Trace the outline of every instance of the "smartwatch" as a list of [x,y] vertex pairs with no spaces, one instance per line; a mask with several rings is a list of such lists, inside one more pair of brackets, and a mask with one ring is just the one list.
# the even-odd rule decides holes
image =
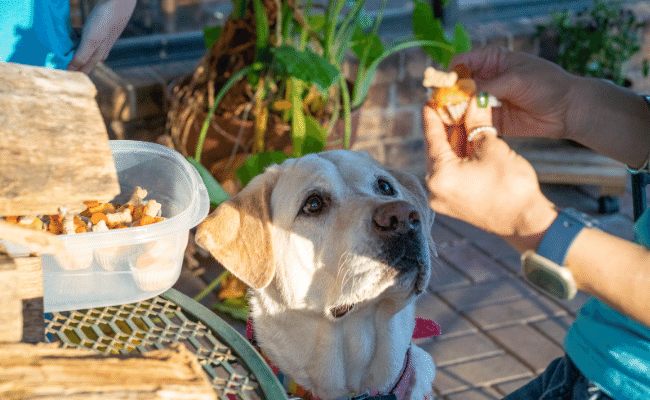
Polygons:
[[543,237],[536,252],[526,251],[521,258],[524,275],[531,283],[557,298],[567,300],[574,298],[577,292],[577,286],[569,269],[564,266],[567,253],[569,248],[580,231],[585,227],[592,227],[596,225],[588,216],[568,207],[560,212]]

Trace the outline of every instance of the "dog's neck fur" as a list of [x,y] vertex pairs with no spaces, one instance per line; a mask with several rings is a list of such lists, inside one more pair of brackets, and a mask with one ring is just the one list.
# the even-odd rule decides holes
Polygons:
[[254,291],[250,299],[255,335],[259,345],[273,364],[298,384],[324,400],[346,398],[351,393],[357,394],[373,390],[385,392],[396,382],[403,367],[406,354],[410,344],[414,323],[415,299],[411,299],[406,306],[395,312],[396,305],[388,299],[373,305],[357,309],[336,321],[331,321],[318,314],[300,310],[282,310],[267,289]]

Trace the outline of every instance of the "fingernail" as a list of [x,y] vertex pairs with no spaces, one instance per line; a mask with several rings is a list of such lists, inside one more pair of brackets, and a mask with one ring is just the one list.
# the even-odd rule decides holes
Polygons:
[[489,98],[488,93],[484,92],[480,92],[477,96],[477,103],[480,108],[485,108],[488,106],[489,102]]

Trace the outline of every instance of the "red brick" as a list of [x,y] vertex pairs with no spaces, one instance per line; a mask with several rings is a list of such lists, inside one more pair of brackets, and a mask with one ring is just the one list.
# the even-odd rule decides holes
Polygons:
[[427,89],[422,86],[422,76],[418,79],[412,78],[408,78],[403,81],[396,84],[396,106],[403,106],[416,105],[421,106],[429,100]]
[[387,108],[390,103],[390,93],[391,87],[395,83],[379,83],[371,86],[368,90],[364,103],[364,107],[371,108]]
[[393,119],[391,133],[391,137],[407,137],[412,136],[414,127],[414,116],[412,112],[408,111],[401,111],[393,114]]

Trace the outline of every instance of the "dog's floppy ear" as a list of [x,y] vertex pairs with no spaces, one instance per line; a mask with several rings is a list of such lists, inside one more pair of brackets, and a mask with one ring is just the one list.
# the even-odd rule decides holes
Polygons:
[[430,249],[430,254],[437,257],[437,251],[431,235],[431,231],[434,221],[435,213],[429,206],[427,194],[422,184],[416,176],[403,171],[392,168],[388,168],[384,167],[403,187],[407,189],[403,194],[406,200],[415,205],[421,210],[423,215],[425,233]]
[[249,286],[258,289],[266,287],[271,281],[275,272],[275,265],[273,257],[271,235],[271,218],[270,201],[272,190],[278,178],[279,171],[271,168],[261,175],[252,180],[240,193],[222,204],[198,226],[196,237],[197,244],[207,250],[234,275]]

